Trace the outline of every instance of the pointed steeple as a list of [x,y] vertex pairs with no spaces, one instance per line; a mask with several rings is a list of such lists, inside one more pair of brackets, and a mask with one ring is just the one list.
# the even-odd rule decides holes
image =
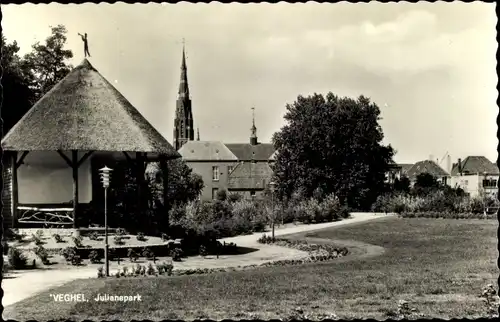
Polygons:
[[177,150],[188,141],[194,140],[194,136],[193,117],[187,77],[187,69],[184,43],[183,45],[181,68],[181,74],[179,88],[179,95],[176,104],[176,110],[174,124],[174,145]]
[[255,112],[254,114],[255,109],[256,108],[252,107],[252,123],[250,140],[250,144],[252,145],[256,145],[258,144],[257,137],[257,129],[255,125]]
[[181,73],[179,89],[179,97],[185,97],[189,98],[189,89],[187,75],[187,69],[185,51],[185,45],[183,44],[182,60],[181,65]]

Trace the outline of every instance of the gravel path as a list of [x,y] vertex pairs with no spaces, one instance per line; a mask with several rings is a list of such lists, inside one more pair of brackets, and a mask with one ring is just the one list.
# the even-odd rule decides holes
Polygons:
[[[3,307],[7,306],[51,288],[64,284],[75,279],[97,277],[96,266],[90,266],[71,267],[64,269],[44,269],[29,271],[17,271],[10,273],[2,282],[2,287],[4,294],[2,301]],[[259,244],[257,240],[264,233],[254,233],[254,234],[221,239],[226,243],[233,242],[240,246],[258,250],[246,254],[221,256],[217,260],[216,256],[199,257],[191,257],[180,263],[174,262],[174,269],[229,267],[245,266],[254,264],[258,265],[267,262],[279,260],[301,258],[308,254],[294,249],[270,245]],[[316,224],[278,227],[275,232],[276,236],[304,233],[311,231],[354,224],[383,218],[389,216],[385,214],[363,213],[352,213],[351,218],[336,222]],[[354,245],[371,248],[368,252],[371,256],[383,252],[383,248],[354,241],[334,241],[340,245]],[[110,270],[113,274],[119,266],[114,262],[110,262]],[[123,261],[121,266],[130,266],[129,261]]]

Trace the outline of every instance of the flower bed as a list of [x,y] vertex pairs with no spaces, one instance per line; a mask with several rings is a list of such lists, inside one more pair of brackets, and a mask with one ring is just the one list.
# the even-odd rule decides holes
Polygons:
[[[146,266],[136,265],[136,269],[125,267],[121,270],[112,275],[118,277],[154,276],[165,275],[172,276],[195,275],[199,275],[231,271],[253,269],[259,267],[269,267],[276,266],[297,265],[325,261],[345,256],[349,253],[347,247],[338,248],[328,244],[311,244],[305,241],[301,241],[282,239],[275,239],[273,243],[270,238],[265,235],[258,241],[262,243],[271,244],[286,247],[308,252],[308,256],[300,259],[295,259],[281,260],[235,267],[221,268],[203,268],[189,269],[173,270],[173,266],[172,262],[153,265],[149,264],[146,274]],[[165,265],[169,267],[170,273],[164,274],[161,267]],[[98,276],[103,277],[102,274],[98,270]]]
[[453,219],[495,219],[497,214],[487,214],[485,217],[484,213],[456,213],[446,212],[429,211],[425,212],[404,212],[398,215],[402,218],[430,218]]
[[[312,262],[328,260],[348,255],[348,249],[345,247],[337,248],[333,245],[329,244],[320,244],[308,243],[307,241],[297,240],[291,240],[280,238],[275,238],[274,240],[269,236],[263,235],[258,241],[259,243],[266,244],[271,244],[284,247],[287,247],[310,253],[307,261]],[[292,259],[292,263],[294,263]]]

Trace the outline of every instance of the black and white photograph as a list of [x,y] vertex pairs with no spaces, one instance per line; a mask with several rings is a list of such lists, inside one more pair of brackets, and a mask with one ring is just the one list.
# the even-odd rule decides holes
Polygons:
[[24,321],[238,320],[347,320],[356,319],[397,320],[469,318],[499,318],[498,216],[499,207],[497,45],[495,2],[436,2],[348,3],[165,3],[1,4],[2,232],[2,319]]

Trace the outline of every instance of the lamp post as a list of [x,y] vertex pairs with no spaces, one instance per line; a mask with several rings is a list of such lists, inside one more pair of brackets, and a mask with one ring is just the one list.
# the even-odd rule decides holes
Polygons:
[[486,200],[486,189],[488,185],[487,176],[487,172],[484,172],[483,175],[484,175],[483,184],[482,183],[483,189],[483,206],[484,216],[487,217]]
[[104,252],[105,264],[105,268],[106,276],[109,277],[109,265],[108,252],[109,248],[108,241],[108,234],[107,211],[107,189],[109,188],[110,180],[110,172],[113,170],[105,166],[101,169],[100,168],[101,181],[103,185],[104,189],[104,204],[105,226],[105,248]]
[[271,193],[271,208],[272,213],[271,217],[272,233],[272,239],[274,242],[275,238],[275,213],[274,196],[276,188],[276,183],[273,181],[272,180],[269,184],[270,189]]

